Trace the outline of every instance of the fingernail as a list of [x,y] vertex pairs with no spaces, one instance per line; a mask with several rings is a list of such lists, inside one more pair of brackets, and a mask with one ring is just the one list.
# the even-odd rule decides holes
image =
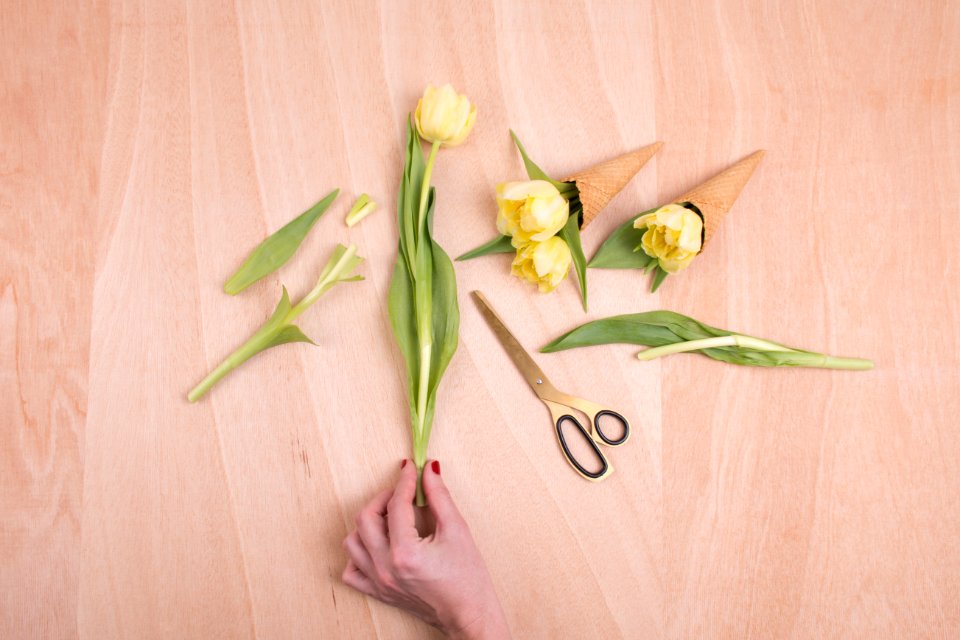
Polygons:
[[407,463],[407,459],[404,459],[401,461],[400,468],[403,469]]
[[441,472],[440,468],[440,464],[438,460],[434,460],[431,464],[431,467],[434,473],[435,473],[439,476]]

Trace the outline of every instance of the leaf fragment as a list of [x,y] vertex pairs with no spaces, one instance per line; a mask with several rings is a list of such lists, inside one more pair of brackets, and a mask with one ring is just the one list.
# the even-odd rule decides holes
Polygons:
[[269,236],[252,251],[238,269],[227,281],[224,286],[224,291],[231,295],[236,295],[257,281],[277,270],[289,260],[299,247],[308,233],[317,221],[325,212],[338,195],[340,189],[335,189],[307,210],[289,222],[283,227]]

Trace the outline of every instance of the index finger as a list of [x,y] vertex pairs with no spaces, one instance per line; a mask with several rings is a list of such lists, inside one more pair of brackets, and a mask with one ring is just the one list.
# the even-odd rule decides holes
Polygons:
[[413,504],[416,488],[417,474],[416,467],[411,461],[406,460],[401,470],[400,478],[392,496],[387,505],[387,520],[390,540],[390,544],[416,542],[419,538],[415,523],[415,514]]

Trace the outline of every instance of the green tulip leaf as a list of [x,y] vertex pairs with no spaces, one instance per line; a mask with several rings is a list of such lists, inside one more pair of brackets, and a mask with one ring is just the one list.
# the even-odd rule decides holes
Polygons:
[[465,261],[487,255],[501,253],[514,253],[515,249],[512,244],[510,236],[502,235],[465,253],[456,258],[457,261]]
[[658,263],[654,270],[654,274],[651,287],[651,292],[656,292],[665,279],[669,273],[662,268]]
[[583,310],[587,311],[588,307],[587,298],[587,281],[586,272],[587,266],[581,243],[580,230],[576,213],[571,213],[565,225],[560,231],[558,235],[565,240],[571,252],[573,264],[578,280],[579,287],[581,295]]
[[839,357],[791,348],[781,344],[709,326],[687,316],[665,310],[615,316],[586,323],[562,335],[541,348],[541,352],[547,353],[576,348],[610,344],[632,344],[652,347],[638,354],[638,359],[647,360],[676,353],[696,352],[716,360],[737,365],[774,367],[783,366],[859,370],[871,369],[874,363],[866,359]]
[[231,295],[236,295],[257,281],[277,270],[289,260],[299,247],[310,230],[338,195],[340,189],[334,189],[331,193],[267,238],[251,252],[243,263],[224,285],[224,291]]
[[273,335],[265,344],[263,350],[284,344],[296,342],[302,342],[309,343],[316,346],[316,343],[303,333],[301,329],[295,325],[287,325],[282,328]]
[[614,269],[645,269],[655,260],[641,250],[636,250],[641,243],[644,230],[635,229],[633,225],[636,219],[646,214],[657,210],[655,208],[636,215],[628,220],[613,231],[598,249],[588,264],[589,268]]
[[525,149],[514,131],[510,129],[510,133],[520,153],[529,178],[532,180],[543,180],[548,182],[555,186],[562,195],[569,200],[578,196],[579,192],[574,182],[564,182],[555,180],[551,178],[535,163],[530,159]]

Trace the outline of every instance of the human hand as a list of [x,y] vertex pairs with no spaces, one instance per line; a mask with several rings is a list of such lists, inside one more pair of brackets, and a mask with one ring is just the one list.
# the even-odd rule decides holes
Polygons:
[[398,485],[379,494],[364,507],[356,517],[357,528],[343,542],[349,558],[342,580],[349,586],[391,605],[407,610],[443,631],[449,638],[500,639],[510,637],[508,626],[487,569],[468,527],[441,478],[439,461],[433,461],[425,465],[422,482],[430,510],[436,522],[435,531],[426,537],[420,537],[415,524],[414,500],[417,476],[416,467],[410,460],[403,460]]

